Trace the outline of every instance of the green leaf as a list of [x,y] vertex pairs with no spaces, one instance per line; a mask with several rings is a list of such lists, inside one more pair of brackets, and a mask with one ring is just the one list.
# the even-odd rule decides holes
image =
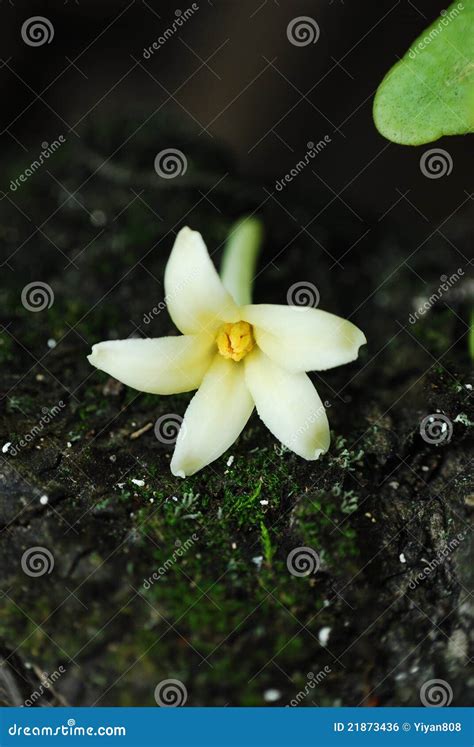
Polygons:
[[474,0],[464,0],[464,2],[455,2],[428,28],[415,40],[406,54],[388,73],[378,88],[374,101],[373,114],[376,126],[380,133],[388,139],[400,144],[417,145],[435,140],[444,135],[463,134],[474,131]]

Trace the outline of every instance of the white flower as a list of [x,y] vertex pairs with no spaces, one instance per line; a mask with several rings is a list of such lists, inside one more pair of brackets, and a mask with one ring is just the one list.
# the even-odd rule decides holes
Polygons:
[[323,370],[356,360],[360,346],[366,342],[364,334],[350,322],[316,308],[249,303],[256,252],[255,246],[260,240],[260,224],[249,219],[236,228],[226,252],[221,280],[213,264],[200,234],[185,227],[178,234],[165,271],[165,296],[170,316],[183,335],[151,339],[130,339],[102,342],[94,345],[89,360],[94,366],[137,390],[162,395],[198,390],[187,408],[171,462],[171,472],[180,477],[192,475],[219,457],[234,443],[246,424],[255,406],[261,419],[280,442],[306,460],[314,460],[329,449],[330,440],[329,427],[325,409],[306,371]]

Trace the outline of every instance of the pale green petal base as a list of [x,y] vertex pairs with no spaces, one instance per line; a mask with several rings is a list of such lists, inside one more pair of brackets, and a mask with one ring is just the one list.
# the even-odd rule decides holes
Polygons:
[[230,292],[237,304],[242,305],[251,303],[252,288],[258,256],[263,238],[263,226],[257,218],[249,217],[241,220],[232,227],[224,251],[221,269],[221,276],[224,287]]

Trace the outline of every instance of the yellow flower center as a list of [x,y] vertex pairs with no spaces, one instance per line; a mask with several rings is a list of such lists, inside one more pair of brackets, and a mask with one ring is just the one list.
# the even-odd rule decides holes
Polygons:
[[254,341],[252,326],[248,322],[242,321],[235,323],[228,323],[224,324],[219,331],[216,339],[219,352],[225,358],[231,359],[235,361],[239,361],[253,349]]

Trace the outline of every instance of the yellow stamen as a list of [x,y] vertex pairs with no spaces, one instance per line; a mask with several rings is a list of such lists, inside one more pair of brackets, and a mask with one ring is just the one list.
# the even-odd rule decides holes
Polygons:
[[228,323],[224,324],[219,331],[216,340],[220,354],[235,361],[240,361],[245,355],[251,351],[254,345],[254,340],[252,326],[247,322],[242,321],[235,323]]

